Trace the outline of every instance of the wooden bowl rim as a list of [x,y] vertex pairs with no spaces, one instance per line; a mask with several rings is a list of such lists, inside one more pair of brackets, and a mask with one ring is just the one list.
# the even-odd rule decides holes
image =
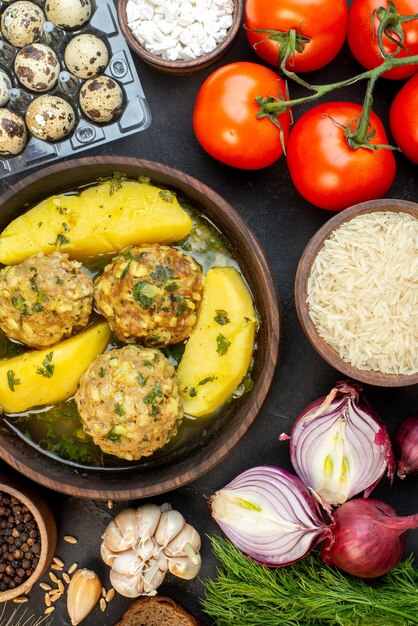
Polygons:
[[152,177],[162,175],[173,179],[172,186],[179,189],[186,187],[209,199],[215,204],[224,221],[230,221],[249,251],[250,265],[259,271],[258,279],[262,281],[261,293],[270,294],[262,302],[266,320],[264,324],[266,339],[265,359],[260,363],[260,372],[252,390],[247,395],[249,406],[242,409],[246,411],[237,428],[231,432],[227,442],[210,454],[201,455],[202,449],[193,452],[193,456],[199,457],[192,469],[175,470],[183,463],[187,466],[186,459],[172,465],[173,474],[161,483],[144,486],[135,486],[135,477],[131,477],[130,485],[128,470],[126,479],[127,487],[122,489],[102,486],[99,491],[97,486],[86,485],[86,480],[81,477],[79,473],[69,478],[63,474],[64,481],[46,476],[42,471],[37,471],[28,466],[26,457],[24,463],[14,457],[0,429],[0,453],[4,461],[32,480],[51,489],[70,495],[96,499],[129,500],[159,495],[185,485],[202,476],[219,464],[242,438],[256,418],[266,398],[272,382],[279,355],[279,346],[281,331],[281,316],[278,292],[273,275],[264,251],[252,231],[236,210],[216,192],[200,181],[179,170],[156,162],[135,158],[116,156],[106,156],[86,157],[57,163],[26,177],[0,196],[0,206],[16,194],[29,186],[56,173],[69,172],[72,168],[105,166],[120,171],[132,167]]
[[306,302],[307,294],[307,282],[316,256],[325,241],[336,228],[357,216],[377,211],[388,212],[388,211],[409,213],[418,219],[418,204],[404,200],[390,199],[379,199],[356,204],[335,215],[324,224],[312,237],[305,248],[298,264],[295,281],[295,300],[298,317],[304,333],[313,347],[326,362],[340,372],[354,379],[370,385],[389,387],[399,387],[412,385],[418,383],[418,373],[410,375],[386,374],[374,371],[360,370],[342,359],[338,354],[319,334],[309,314],[309,310]]
[[[5,602],[29,592],[35,583],[42,575],[46,570],[52,558],[56,545],[56,529],[55,520],[49,506],[44,499],[36,493],[31,488],[19,484],[19,482],[4,476],[0,474],[0,491],[15,497],[20,501],[29,509],[33,516],[40,532],[41,548],[38,563],[33,573],[27,580],[17,587],[0,593],[0,603]],[[43,515],[49,516],[49,522],[53,521],[55,532],[49,532]]]
[[191,60],[187,60],[171,61],[158,56],[150,52],[139,43],[134,36],[127,23],[126,8],[128,0],[118,0],[117,10],[120,27],[125,38],[131,49],[145,62],[157,69],[170,73],[191,73],[205,68],[213,63],[225,53],[232,43],[236,36],[241,23],[243,12],[244,0],[234,0],[233,22],[225,38],[214,50],[195,59]]

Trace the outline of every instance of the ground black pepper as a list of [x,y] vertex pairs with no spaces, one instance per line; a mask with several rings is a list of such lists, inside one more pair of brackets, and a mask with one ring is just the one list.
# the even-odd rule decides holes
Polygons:
[[32,514],[26,506],[13,496],[0,491],[0,591],[2,592],[19,586],[33,574],[39,560],[40,548],[40,536],[38,527]]

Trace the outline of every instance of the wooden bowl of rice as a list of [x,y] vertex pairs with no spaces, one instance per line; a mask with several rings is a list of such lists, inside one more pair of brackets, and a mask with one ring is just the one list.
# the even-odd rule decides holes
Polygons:
[[312,346],[332,367],[351,378],[369,384],[387,387],[400,387],[418,383],[418,204],[402,200],[385,199],[369,201],[355,205],[334,216],[319,229],[307,245],[298,265],[295,283],[295,297],[298,316],[303,329]]

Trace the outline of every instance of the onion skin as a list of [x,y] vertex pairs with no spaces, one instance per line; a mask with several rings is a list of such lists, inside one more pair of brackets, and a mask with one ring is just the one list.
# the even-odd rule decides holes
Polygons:
[[395,435],[395,446],[397,462],[397,473],[399,478],[403,479],[410,474],[418,474],[418,412],[404,419],[399,426]]
[[373,578],[384,575],[396,566],[403,557],[405,542],[405,530],[418,528],[418,514],[406,517],[398,517],[395,511],[385,503],[374,499],[363,499],[357,498],[343,504],[333,513],[334,525],[332,531],[333,537],[325,539],[320,551],[321,557],[326,565],[335,566],[352,575],[363,578]]
[[299,479],[291,473],[276,467],[260,466],[245,471],[222,489],[216,492],[211,500],[212,515],[230,541],[245,554],[258,562],[271,567],[283,566],[300,560],[322,539],[330,535],[330,527],[326,526],[317,502]]
[[[290,434],[290,455],[294,469],[303,482],[318,495],[320,501],[327,510],[332,506],[339,505],[363,491],[365,498],[369,495],[386,472],[392,481],[395,465],[390,439],[386,427],[362,397],[362,388],[359,383],[351,381],[343,381],[337,383],[327,396],[318,399],[305,408],[297,418]],[[286,435],[281,435],[280,439],[285,439]]]

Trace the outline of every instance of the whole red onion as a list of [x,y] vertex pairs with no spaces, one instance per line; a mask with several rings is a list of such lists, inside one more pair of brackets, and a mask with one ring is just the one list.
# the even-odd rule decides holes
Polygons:
[[404,420],[399,426],[395,435],[395,446],[397,462],[397,473],[400,479],[404,479],[407,474],[418,474],[418,413],[415,413]]
[[333,513],[334,523],[331,538],[325,538],[321,548],[321,556],[325,564],[335,566],[352,575],[364,578],[372,578],[383,575],[395,567],[403,557],[405,538],[404,534],[406,530],[418,528],[418,514],[405,517],[398,517],[395,511],[385,503],[374,499],[361,499],[357,498],[343,504]]

